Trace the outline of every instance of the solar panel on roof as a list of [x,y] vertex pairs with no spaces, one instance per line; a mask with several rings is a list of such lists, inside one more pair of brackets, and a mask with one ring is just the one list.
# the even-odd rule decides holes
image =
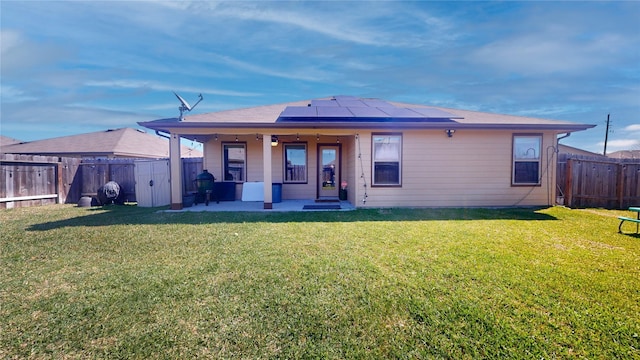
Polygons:
[[374,99],[362,99],[346,96],[338,96],[331,100],[324,99],[312,100],[309,106],[289,106],[285,108],[277,121],[332,121],[365,122],[452,122],[454,118],[460,119],[461,117],[439,109],[431,108],[407,108],[395,106],[385,101]]
[[280,117],[300,117],[317,116],[316,107],[289,106],[284,109],[285,110],[281,113]]
[[311,106],[330,106],[335,107],[340,106],[336,100],[312,100],[311,102]]
[[380,109],[389,115],[390,117],[413,118],[420,118],[424,117],[423,115],[411,110],[411,109],[406,108],[390,107],[387,107]]
[[389,118],[390,116],[384,112],[377,108],[371,107],[353,107],[348,109],[357,117],[362,117],[383,118]]
[[367,107],[367,105],[363,102],[359,100],[343,100],[341,99],[334,102],[337,102],[340,106],[345,107]]
[[338,95],[333,97],[335,98],[333,99],[340,100],[360,100],[360,98],[353,96]]
[[362,100],[367,106],[374,107],[395,107],[395,106],[385,101],[376,99],[364,99]]
[[340,107],[332,107],[328,106],[326,107],[317,107],[317,113],[319,117],[352,117],[354,116],[352,112],[350,112],[348,108]]

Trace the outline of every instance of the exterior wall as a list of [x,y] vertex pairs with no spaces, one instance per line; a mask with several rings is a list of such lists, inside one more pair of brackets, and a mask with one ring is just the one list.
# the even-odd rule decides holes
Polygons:
[[[321,135],[318,141],[318,135],[293,134],[295,135],[279,135],[279,145],[272,148],[272,183],[283,183],[282,192],[282,199],[312,199],[316,197],[318,172],[317,168],[318,160],[317,148],[319,143],[336,143],[336,136]],[[307,147],[307,183],[284,183],[284,145],[292,143],[305,143]],[[217,135],[217,141],[214,137],[204,144],[203,167],[215,176],[216,180],[221,182],[223,165],[222,143],[235,143],[235,135]],[[257,141],[255,135],[238,135],[238,142],[246,144],[247,154],[247,182],[264,181],[263,174],[262,140]],[[342,180],[346,180],[350,184],[354,182],[352,167],[353,159],[353,136],[341,136],[342,156]],[[236,184],[236,198],[240,200],[242,192],[242,184]],[[262,138],[263,134],[258,136]]]
[[357,145],[357,140],[355,136],[345,139],[342,150],[342,180],[347,182],[347,187],[348,201],[353,204],[358,205],[357,194],[357,190],[356,192],[359,177],[361,173],[358,156]]
[[[555,146],[555,134],[550,132],[543,134],[541,164],[541,186],[511,186],[512,156],[512,136],[521,132],[505,131],[458,131],[450,138],[440,130],[402,132],[403,138],[402,161],[402,187],[371,187],[371,133],[376,132],[361,133],[360,139],[364,171],[367,184],[367,196],[365,205],[360,201],[355,204],[360,207],[473,207],[496,206],[524,206],[547,205],[555,196],[555,154],[552,149],[546,150],[551,146]],[[365,190],[361,180],[356,192],[358,199],[363,199]],[[553,159],[547,163],[547,152]]]
[[[299,141],[294,138],[285,141],[285,143],[306,143],[307,149],[307,183],[287,183],[283,184],[283,199],[308,199],[315,198],[316,194],[317,156],[317,142],[314,136],[301,136]],[[284,179],[284,147],[279,145],[277,149],[279,150],[278,163],[279,178]]]
[[[340,135],[341,153],[341,179],[348,182],[348,200],[358,207],[475,207],[498,206],[541,206],[553,204],[555,197],[555,159],[556,133],[552,132],[483,130],[484,131],[457,130],[450,139],[442,130],[367,131],[357,130],[345,135],[349,131],[327,135],[327,130],[317,141],[315,134],[279,135],[279,145],[272,148],[272,182],[283,183],[284,176],[283,143],[307,143],[308,182],[304,184],[283,184],[282,199],[314,199],[317,193],[317,143],[327,144],[336,142],[336,135]],[[372,187],[371,160],[371,133],[391,133],[402,133],[402,187]],[[512,158],[512,143],[514,134],[542,134],[541,186],[511,186]],[[238,135],[238,140],[247,145],[247,181],[263,181],[263,143],[253,135]],[[211,139],[204,145],[204,168],[209,170],[218,180],[222,179],[222,142],[235,142],[236,135],[219,135],[217,140]],[[240,199],[242,192],[242,183],[236,186],[236,198]]]

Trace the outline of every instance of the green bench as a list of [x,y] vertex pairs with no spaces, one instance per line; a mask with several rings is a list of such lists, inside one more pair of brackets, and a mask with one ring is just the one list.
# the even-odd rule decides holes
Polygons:
[[636,223],[636,233],[640,232],[638,231],[640,227],[640,207],[630,207],[629,210],[630,211],[636,212],[638,214],[637,218],[633,218],[621,216],[618,216],[618,219],[622,221],[620,222],[619,226],[619,233],[622,233],[622,226],[625,221],[630,222]]

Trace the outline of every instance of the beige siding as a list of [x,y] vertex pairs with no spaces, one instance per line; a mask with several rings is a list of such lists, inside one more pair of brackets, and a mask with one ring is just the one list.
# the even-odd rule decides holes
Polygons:
[[[317,144],[316,135],[299,135],[292,134],[279,137],[280,142],[278,146],[272,148],[272,183],[283,183],[282,194],[282,199],[312,199],[316,197],[317,175]],[[284,143],[307,143],[307,183],[284,183]],[[247,145],[247,181],[264,181],[263,174],[262,141],[257,141],[255,135],[238,135],[238,141]],[[222,143],[235,142],[235,135],[217,135],[218,139],[211,139],[204,145],[204,166],[218,179],[222,179],[222,172],[223,168]],[[336,137],[321,136],[320,142],[335,141]],[[241,198],[242,184],[237,184],[236,198]],[[346,168],[343,162],[343,177]],[[343,141],[349,141],[346,136]],[[343,158],[345,146],[343,143]]]
[[[442,130],[403,131],[402,166],[402,187],[371,187],[371,133],[385,133],[390,131],[353,131],[350,135],[340,134],[323,135],[318,142],[315,134],[299,134],[300,141],[307,144],[308,183],[302,184],[283,184],[282,199],[312,199],[316,197],[317,181],[317,143],[333,143],[339,135],[342,148],[342,180],[347,180],[349,201],[359,207],[447,207],[522,206],[546,205],[555,198],[555,156],[548,165],[547,157],[555,155],[550,147],[555,145],[555,133],[549,132],[543,134],[542,153],[542,186],[511,186],[512,156],[512,143],[513,131],[471,131],[459,130],[449,139]],[[263,181],[262,141],[254,135],[238,135],[239,141],[247,144],[247,181]],[[222,142],[235,142],[235,135],[219,135],[217,141],[212,138],[204,147],[204,166],[218,179],[222,179]],[[280,144],[272,149],[272,181],[279,184],[284,180],[283,163],[283,143],[297,142],[295,133],[279,136]],[[237,198],[241,197],[241,184],[237,188]],[[365,189],[367,197],[364,203]]]
[[[547,162],[546,149],[542,155],[542,185],[537,187],[511,187],[511,174],[512,160],[511,153],[513,131],[457,131],[451,139],[441,131],[434,131],[403,132],[402,177],[402,187],[372,187],[368,185],[366,207],[396,207],[401,206],[420,207],[467,206],[509,206],[546,205],[550,199],[554,198],[554,185],[547,189],[547,178],[546,174]],[[362,154],[367,182],[371,184],[371,134],[361,134]],[[542,148],[545,149],[554,145],[554,134],[544,134]],[[364,187],[358,187],[359,198],[363,197]],[[549,169],[555,168],[551,162]],[[551,184],[556,184],[551,176]],[[549,155],[553,155],[552,148]]]
[[[203,159],[204,168],[214,175],[217,181],[224,181],[223,170],[223,160],[222,145],[225,143],[235,143],[236,135],[217,135],[217,141],[214,137],[204,144]],[[263,181],[262,154],[262,140],[256,140],[255,134],[252,136],[238,136],[238,142],[246,145],[247,167],[247,181]],[[242,184],[236,184],[236,199],[241,199],[242,191]]]
[[[317,144],[314,136],[300,136],[300,140],[291,139],[290,143],[306,143],[307,149],[307,183],[287,183],[283,184],[283,199],[311,199],[316,197],[316,176],[317,154]],[[284,179],[284,172],[283,168],[284,164],[284,160],[283,147],[279,146],[281,154],[279,162],[279,175],[281,179]]]
[[355,137],[351,137],[346,141],[344,142],[342,150],[342,179],[348,183],[348,201],[354,204],[357,202],[356,197],[357,177],[359,166],[357,160],[357,150]]

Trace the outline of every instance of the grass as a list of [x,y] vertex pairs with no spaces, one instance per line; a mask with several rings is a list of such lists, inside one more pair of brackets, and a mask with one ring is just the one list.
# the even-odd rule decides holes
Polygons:
[[[421,358],[640,359],[640,236],[617,234],[617,216],[627,212],[595,209],[574,210],[558,207],[543,209],[498,209],[360,210],[349,212],[254,213],[160,213],[155,210],[122,205],[93,209],[57,206],[0,210],[0,358],[249,358]],[[634,224],[623,229],[635,232]]]

